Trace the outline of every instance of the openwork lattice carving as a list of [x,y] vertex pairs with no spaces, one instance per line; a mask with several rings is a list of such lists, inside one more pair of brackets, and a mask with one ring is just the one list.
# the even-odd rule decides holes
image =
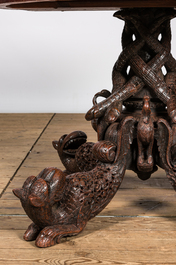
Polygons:
[[[66,169],[64,172],[56,168],[46,168],[36,177],[32,176],[27,179],[21,189],[14,189],[14,194],[20,198],[23,208],[33,222],[24,234],[24,240],[36,240],[37,247],[48,247],[60,242],[61,237],[77,234],[82,231],[88,221],[104,209],[116,193],[123,179],[126,169],[132,169],[142,181],[148,179],[158,166],[163,168],[172,185],[176,189],[176,88],[176,62],[171,53],[171,39],[170,20],[176,16],[174,9],[146,9],[126,9],[116,12],[115,16],[125,21],[122,37],[122,44],[123,50],[114,66],[112,77],[113,84],[112,93],[104,89],[93,97],[93,107],[86,113],[86,119],[91,120],[93,128],[97,131],[98,142],[94,144],[87,141],[86,133],[79,131],[72,132],[68,135],[64,135],[57,141],[53,141],[53,145]],[[97,98],[101,96],[105,98],[102,102],[97,103]]]

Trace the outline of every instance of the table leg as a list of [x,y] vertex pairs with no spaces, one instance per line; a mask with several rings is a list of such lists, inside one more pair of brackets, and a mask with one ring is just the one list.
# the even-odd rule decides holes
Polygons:
[[[22,188],[13,190],[14,194],[19,198],[25,211],[33,222],[27,230],[24,236],[25,240],[36,240],[37,247],[48,247],[60,242],[62,236],[75,235],[82,231],[88,221],[102,211],[115,195],[123,179],[126,169],[132,169],[142,181],[150,178],[151,174],[157,170],[157,166],[164,168],[172,185],[176,190],[176,97],[175,93],[176,83],[176,62],[170,51],[171,34],[170,25],[170,20],[176,16],[175,10],[171,8],[145,8],[135,8],[131,9],[123,9],[115,13],[115,16],[125,21],[122,37],[122,44],[123,50],[114,66],[112,75],[113,87],[112,92],[105,90],[95,94],[93,101],[93,107],[86,113],[86,119],[91,120],[93,128],[97,131],[98,140],[95,144],[87,141],[87,135],[81,131],[74,131],[68,135],[64,135],[57,141],[53,141],[53,147],[57,150],[58,154],[66,169],[62,171],[56,168],[45,168],[37,177],[32,176],[27,179]],[[106,97],[102,102],[96,103],[99,96]],[[162,73],[164,66],[166,73]]]

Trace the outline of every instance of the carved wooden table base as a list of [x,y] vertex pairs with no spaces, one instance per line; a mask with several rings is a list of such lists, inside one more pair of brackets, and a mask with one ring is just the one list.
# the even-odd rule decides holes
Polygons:
[[[83,230],[89,220],[102,211],[115,195],[123,179],[126,169],[132,169],[142,181],[148,179],[157,169],[157,165],[163,168],[172,185],[176,190],[176,62],[170,52],[171,33],[170,26],[170,20],[176,16],[176,11],[171,8],[138,8],[134,9],[123,9],[115,13],[115,16],[125,21],[122,37],[122,44],[123,50],[113,68],[113,86],[112,93],[104,89],[93,97],[93,107],[86,113],[86,119],[92,121],[93,128],[97,131],[98,139],[97,143],[86,142],[86,134],[78,130],[67,135],[63,135],[58,141],[53,141],[53,146],[57,151],[66,169],[64,172],[56,168],[46,168],[36,177],[31,175],[25,182],[22,188],[13,190],[14,194],[20,198],[23,207],[29,217],[33,222],[24,234],[24,240],[36,240],[37,247],[48,247],[60,242],[61,237],[77,234]],[[96,103],[99,96],[106,97],[102,102]],[[162,73],[165,66],[166,74]]]

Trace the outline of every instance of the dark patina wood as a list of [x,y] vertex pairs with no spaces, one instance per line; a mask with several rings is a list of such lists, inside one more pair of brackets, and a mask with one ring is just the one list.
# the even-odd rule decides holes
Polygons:
[[[37,247],[48,247],[60,242],[61,238],[65,236],[76,235],[82,231],[88,221],[104,209],[116,193],[122,182],[126,169],[133,170],[141,180],[146,180],[160,167],[164,169],[172,186],[176,191],[176,62],[171,53],[171,37],[170,20],[176,16],[175,8],[123,8],[113,15],[118,18],[124,20],[125,24],[122,36],[122,51],[113,68],[112,79],[113,86],[112,91],[103,90],[95,94],[93,98],[93,107],[86,113],[86,119],[92,122],[92,126],[97,133],[98,143],[87,142],[87,135],[81,131],[75,131],[67,135],[63,135],[58,141],[53,141],[53,145],[66,169],[65,171],[55,168],[46,168],[37,176],[30,176],[25,182],[22,188],[13,190],[14,194],[19,198],[25,211],[33,222],[25,232],[24,239],[28,241],[35,240]],[[106,98],[98,104],[97,97]],[[68,1],[68,4],[72,3],[77,1]],[[89,1],[89,5],[92,3],[96,1]],[[166,73],[162,72],[164,66]],[[132,1],[135,7],[136,1]],[[103,4],[108,3],[101,0]],[[153,5],[158,2],[153,1]]]
[[176,0],[143,0],[145,1],[139,0],[115,0],[111,1],[103,0],[105,1],[89,0],[90,1],[84,0],[64,0],[66,1],[60,0],[25,0],[0,0],[0,8],[22,9],[29,10],[55,10],[62,11],[85,10],[118,10],[119,8],[123,8],[146,7],[176,7]]

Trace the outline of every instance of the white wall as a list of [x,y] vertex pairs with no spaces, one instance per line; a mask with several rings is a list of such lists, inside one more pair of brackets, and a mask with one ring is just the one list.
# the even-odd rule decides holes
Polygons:
[[[35,12],[8,10],[0,10],[0,113],[13,112],[80,112],[85,113],[92,105],[92,98],[95,93],[105,88],[111,91],[111,76],[112,68],[121,50],[121,34],[124,22],[113,17],[113,12],[109,11],[103,12]],[[173,46],[172,52],[176,54],[176,49],[174,43],[176,43],[176,19],[172,24],[173,34]]]

